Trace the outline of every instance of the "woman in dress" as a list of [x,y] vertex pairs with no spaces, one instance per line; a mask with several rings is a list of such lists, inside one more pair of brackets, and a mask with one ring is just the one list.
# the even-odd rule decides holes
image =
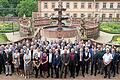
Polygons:
[[26,55],[25,53],[23,58],[24,60],[24,67],[25,79],[28,78],[30,78],[30,68],[31,56],[29,53],[29,49],[26,50]]
[[20,59],[19,55],[18,50],[15,50],[15,53],[13,55],[13,61],[14,67],[16,71],[16,74],[19,75],[19,69]]
[[47,52],[44,52],[41,59],[42,68],[44,75],[45,78],[47,78],[48,66],[48,57],[46,53]]
[[35,72],[35,78],[38,78],[38,74],[40,67],[40,60],[38,56],[38,55],[37,53],[33,61],[33,64]]
[[24,52],[22,48],[20,51],[20,66],[19,67],[20,71],[20,75],[23,76],[24,76],[24,59],[23,61]]

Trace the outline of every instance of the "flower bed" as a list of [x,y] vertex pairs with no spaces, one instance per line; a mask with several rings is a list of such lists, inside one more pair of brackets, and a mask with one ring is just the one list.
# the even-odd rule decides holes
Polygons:
[[120,44],[120,36],[114,36],[111,42],[116,44]]
[[100,28],[101,31],[113,34],[120,34],[120,23],[116,23],[110,22],[112,23],[101,23]]
[[19,27],[17,23],[12,23],[14,24],[10,23],[0,23],[0,33],[9,33],[15,31],[13,32],[18,31],[19,31]]
[[0,34],[0,44],[1,42],[5,42],[9,41],[6,36],[5,34]]

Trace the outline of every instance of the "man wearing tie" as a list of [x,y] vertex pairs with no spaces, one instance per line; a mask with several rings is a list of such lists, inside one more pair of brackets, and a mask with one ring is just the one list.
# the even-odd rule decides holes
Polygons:
[[76,76],[80,75],[79,74],[80,68],[82,69],[82,76],[85,77],[84,72],[84,67],[83,54],[83,48],[80,48],[80,50],[78,54],[78,68],[76,68],[76,71],[77,75]]
[[52,66],[53,62],[53,59],[54,55],[52,51],[52,49],[49,49],[48,59],[49,63],[48,66],[49,64],[48,69],[48,78],[50,75],[52,79],[53,77],[53,64]]
[[83,55],[85,67],[86,72],[88,75],[88,71],[90,63],[90,57],[89,48],[87,47],[85,47],[85,51]]
[[112,65],[111,64],[113,75],[114,78],[116,74],[116,72],[117,66],[116,68],[117,64],[117,62],[118,56],[114,48],[112,48],[111,52],[113,59],[111,63]]
[[67,54],[67,49],[65,49],[64,52],[65,53],[61,55],[62,68],[61,69],[61,79],[64,72],[64,77],[65,79],[67,75],[67,71],[70,59],[68,53]]
[[56,48],[55,56],[54,54],[53,61],[53,65],[55,70],[56,78],[59,78],[59,69],[61,58],[57,49]]
[[71,49],[70,58],[69,68],[70,70],[70,77],[76,78],[75,77],[75,67],[78,66],[78,61],[77,57],[75,53],[75,50],[73,48]]

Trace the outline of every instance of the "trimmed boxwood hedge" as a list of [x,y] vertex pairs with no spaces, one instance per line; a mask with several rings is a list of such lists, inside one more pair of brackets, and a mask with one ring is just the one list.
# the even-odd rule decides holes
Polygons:
[[111,42],[116,44],[120,44],[120,36],[114,36]]
[[[0,33],[9,33],[15,31],[13,32],[19,31],[19,25],[16,23],[11,24],[13,23],[0,23]],[[13,27],[12,28],[12,26],[13,26]]]
[[0,44],[1,42],[5,42],[10,41],[6,38],[8,37],[4,34],[0,34]]
[[120,34],[120,23],[118,23],[110,22],[112,23],[108,22],[104,22],[106,23],[101,23],[100,28],[101,31],[113,34]]

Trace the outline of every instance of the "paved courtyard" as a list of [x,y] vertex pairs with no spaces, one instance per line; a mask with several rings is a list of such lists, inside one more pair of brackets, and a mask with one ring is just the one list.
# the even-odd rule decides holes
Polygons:
[[[77,76],[74,80],[120,80],[120,73],[119,75],[115,75],[117,76],[113,78],[112,76],[111,79],[104,79],[104,76],[103,75],[99,75],[99,74],[96,76],[92,76],[89,74],[84,76],[86,77],[84,79],[80,74],[78,78]],[[0,76],[0,80],[25,80],[25,78],[20,76],[18,76],[14,74],[11,76],[7,76],[7,77],[3,74],[1,75]],[[44,80],[46,79],[42,78],[35,79],[33,74],[30,79],[26,79],[29,80]],[[63,80],[73,80],[73,78],[66,77],[68,78],[66,79],[63,78]],[[46,80],[55,80],[55,78],[49,78]],[[57,80],[58,80],[58,79],[57,78]]]

